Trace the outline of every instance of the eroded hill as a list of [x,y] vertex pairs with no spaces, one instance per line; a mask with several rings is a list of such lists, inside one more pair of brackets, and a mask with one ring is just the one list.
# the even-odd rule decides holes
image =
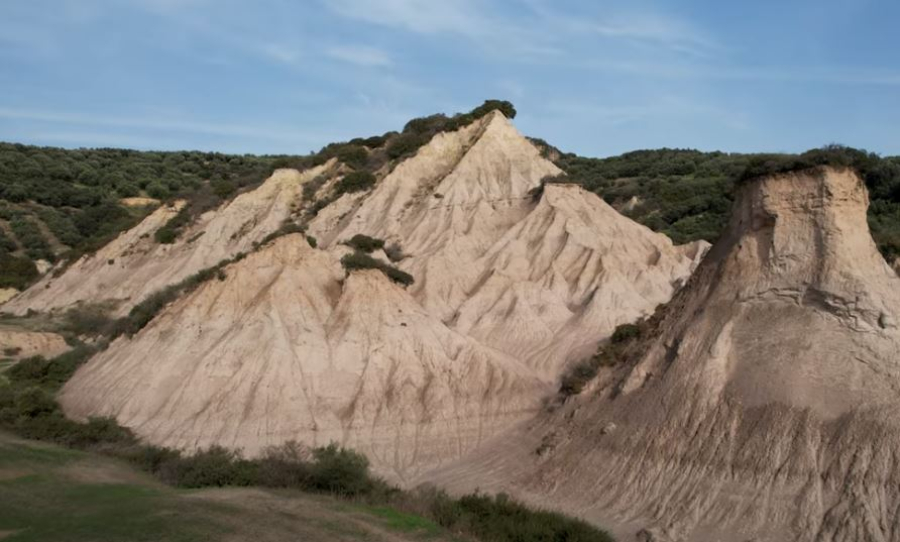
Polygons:
[[825,168],[771,176],[741,184],[727,232],[709,253],[686,287],[668,304],[644,338],[643,353],[625,363],[604,368],[582,394],[533,423],[512,449],[499,446],[431,478],[457,485],[502,488],[615,527],[621,537],[643,536],[647,540],[816,540],[899,540],[896,453],[900,432],[896,421],[900,386],[898,311],[900,304],[900,280],[877,251],[866,222],[867,193],[861,179],[848,169]]
[[[171,303],[133,337],[123,335],[76,373],[60,395],[64,407],[73,416],[111,415],[149,441],[189,449],[216,443],[254,453],[266,445],[294,439],[321,444],[336,440],[367,453],[379,471],[403,480],[473,449],[483,441],[532,416],[555,386],[564,365],[592,351],[618,325],[651,313],[687,279],[705,246],[676,247],[669,239],[623,217],[596,196],[574,185],[542,184],[559,170],[496,111],[454,131],[438,133],[412,157],[379,171],[371,185],[341,191],[351,173],[331,161],[304,172],[281,170],[257,189],[195,219],[171,245],[154,244],[154,235],[177,210],[161,209],[98,253],[71,266],[59,277],[49,277],[5,306],[16,311],[61,309],[82,302],[110,301],[122,315],[150,294],[224,258],[233,260],[213,278]],[[384,243],[367,258],[410,274],[414,282],[404,289],[378,270],[347,271],[340,261],[354,250],[344,244],[360,234]],[[299,228],[307,233],[276,236]]]

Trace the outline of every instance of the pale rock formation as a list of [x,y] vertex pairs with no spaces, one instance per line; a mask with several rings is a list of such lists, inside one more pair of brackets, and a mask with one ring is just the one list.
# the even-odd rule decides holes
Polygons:
[[[80,369],[60,396],[65,410],[74,416],[111,415],[151,442],[189,449],[219,444],[255,454],[268,445],[293,440],[322,445],[334,440],[366,452],[378,472],[405,483],[431,467],[466,454],[491,437],[534,415],[555,387],[563,365],[588,354],[621,323],[652,313],[689,275],[705,246],[675,247],[669,239],[623,217],[596,196],[574,186],[541,183],[561,173],[498,112],[455,132],[441,134],[381,178],[372,191],[345,194],[318,212],[306,231],[318,241],[314,250],[301,235],[283,237],[225,268],[225,281],[212,280],[167,307],[134,338],[121,338]],[[74,269],[55,280],[80,290],[54,307],[99,295],[132,302],[188,273],[174,269],[201,269],[240,251],[276,227],[320,169],[301,174],[283,172],[219,210],[205,215],[181,237],[196,240],[120,262],[121,252],[144,233],[128,232],[98,258],[113,259],[128,270],[101,280]],[[398,244],[406,257],[396,265],[415,277],[415,284],[403,289],[376,271],[345,273],[338,260],[350,250],[343,243],[357,233]],[[161,209],[138,228],[154,232],[174,210]],[[37,293],[15,305],[19,311],[47,298]],[[330,182],[317,191],[328,198]],[[93,286],[76,286],[71,275]],[[383,251],[372,256],[387,262]]]
[[0,325],[0,357],[18,359],[22,359],[34,356],[42,356],[46,358],[52,358],[66,352],[69,348],[62,336],[54,333],[31,331]]
[[286,169],[276,171],[268,180],[255,190],[240,195],[219,209],[205,213],[189,226],[173,244],[159,244],[152,235],[177,214],[183,204],[159,208],[134,228],[125,232],[95,253],[83,257],[73,264],[59,277],[48,275],[1,308],[6,312],[23,314],[30,309],[42,312],[69,307],[79,303],[118,303],[116,314],[121,315],[151,294],[242,252],[252,250],[253,244],[278,229],[291,214],[291,207],[302,195],[302,184],[322,173],[330,163],[301,173]]
[[256,454],[266,446],[294,439],[313,445],[339,441],[366,452],[381,468],[400,478],[436,461],[460,455],[504,427],[531,414],[547,386],[516,361],[447,328],[377,270],[352,273],[343,285],[344,273],[334,254],[310,248],[303,236],[288,235],[226,269],[225,281],[213,280],[172,305],[132,340],[120,339],[96,357],[69,382],[60,398],[69,415],[112,415],[152,442],[187,449],[218,444]]
[[632,365],[601,373],[591,389],[555,412],[540,417],[520,434],[514,452],[498,443],[484,448],[479,454],[429,477],[457,488],[503,489],[613,527],[621,541],[652,534],[654,540],[795,541],[900,541],[900,421],[900,328],[900,280],[880,255],[869,233],[866,216],[868,200],[863,182],[849,170],[822,169],[775,176],[740,186],[730,226],[687,284],[668,305],[644,355]]

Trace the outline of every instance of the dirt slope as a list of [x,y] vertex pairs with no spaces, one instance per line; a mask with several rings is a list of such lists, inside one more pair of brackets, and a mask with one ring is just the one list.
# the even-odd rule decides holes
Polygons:
[[[573,186],[549,185],[540,191],[543,180],[560,172],[500,114],[496,112],[456,132],[438,135],[415,155],[388,171],[370,192],[346,193],[318,213],[307,231],[319,241],[314,250],[301,235],[286,236],[226,268],[224,281],[213,280],[166,308],[136,337],[120,339],[78,371],[60,395],[66,411],[75,416],[112,415],[152,442],[190,449],[217,443],[254,453],[266,445],[295,439],[321,444],[335,440],[368,453],[377,471],[403,482],[429,468],[465,454],[492,436],[533,415],[556,385],[563,365],[590,351],[619,324],[650,313],[668,299],[690,273],[705,246],[675,247],[670,240],[619,215],[596,196]],[[256,191],[241,196],[265,212],[234,213],[238,200],[206,218],[195,247],[179,246],[157,258],[158,275],[174,270],[177,262],[206,262],[237,251],[247,243],[226,234],[249,220],[276,224],[317,171],[301,174],[281,172]],[[346,274],[338,260],[350,250],[341,242],[360,232],[400,246],[406,257],[396,265],[416,277],[413,286],[401,289],[376,270]],[[151,288],[128,277],[115,297],[134,300]]]
[[176,215],[182,204],[158,209],[134,228],[125,232],[94,254],[84,256],[57,278],[50,274],[3,306],[3,311],[22,315],[30,309],[41,312],[68,307],[81,302],[117,302],[117,314],[122,315],[149,295],[232,256],[250,250],[253,244],[279,228],[302,198],[302,184],[323,172],[329,164],[300,173],[286,169],[276,171],[268,180],[255,190],[240,195],[219,209],[206,213],[187,228],[173,244],[159,244],[152,235]]
[[900,306],[900,279],[880,256],[869,233],[866,218],[868,199],[863,183],[851,171],[826,170],[768,178],[740,187],[730,226],[687,285],[670,304],[644,355],[633,365],[602,373],[591,388],[559,411],[544,415],[523,432],[515,452],[498,445],[473,459],[431,477],[460,487],[476,485],[516,491],[537,502],[562,508],[614,527],[621,539],[664,540],[783,541],[900,541],[900,474],[896,454],[900,440],[897,399],[900,388],[898,311]]

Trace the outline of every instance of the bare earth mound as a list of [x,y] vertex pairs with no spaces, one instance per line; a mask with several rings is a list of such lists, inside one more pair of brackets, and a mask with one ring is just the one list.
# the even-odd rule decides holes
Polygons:
[[[74,416],[111,415],[151,442],[188,449],[215,444],[241,448],[252,455],[267,445],[294,439],[321,445],[334,440],[367,453],[380,473],[408,482],[426,469],[463,455],[514,425],[533,416],[555,385],[564,365],[590,352],[620,324],[651,313],[688,278],[705,246],[677,247],[668,239],[620,215],[596,196],[569,185],[542,185],[542,181],[561,172],[497,112],[455,132],[442,134],[383,176],[370,192],[345,193],[317,213],[306,232],[318,240],[314,249],[302,235],[288,235],[253,251],[253,243],[275,229],[292,211],[308,205],[301,186],[321,173],[280,171],[259,188],[202,217],[170,248],[144,243],[173,211],[162,209],[92,259],[80,262],[64,275],[30,290],[13,301],[15,311],[59,307],[98,296],[119,300],[123,310],[157,289],[246,249],[253,253],[225,268],[222,280],[214,279],[166,307],[134,338],[120,338],[76,373],[60,395],[65,410]],[[396,265],[416,279],[408,288],[399,287],[377,270],[346,272],[338,262],[350,250],[342,243],[359,233],[399,246],[404,256]]]
[[663,540],[783,541],[900,541],[900,430],[898,402],[900,391],[900,331],[896,325],[900,301],[900,280],[875,249],[866,221],[868,198],[862,181],[850,171],[824,170],[766,178],[740,187],[731,225],[686,286],[667,307],[656,336],[636,364],[603,373],[589,390],[557,412],[546,414],[521,435],[520,447],[504,460],[501,446],[432,477],[461,487],[477,485],[511,489],[532,499],[615,527],[622,539]]

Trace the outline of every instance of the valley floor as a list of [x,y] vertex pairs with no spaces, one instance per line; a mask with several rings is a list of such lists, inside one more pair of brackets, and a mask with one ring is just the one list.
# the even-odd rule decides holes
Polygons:
[[357,505],[334,499],[291,491],[233,488],[194,490],[173,489],[115,459],[20,439],[0,431],[0,539],[4,542],[49,542],[214,541],[337,541],[410,542],[419,540],[450,541],[456,539],[430,521],[388,508]]

